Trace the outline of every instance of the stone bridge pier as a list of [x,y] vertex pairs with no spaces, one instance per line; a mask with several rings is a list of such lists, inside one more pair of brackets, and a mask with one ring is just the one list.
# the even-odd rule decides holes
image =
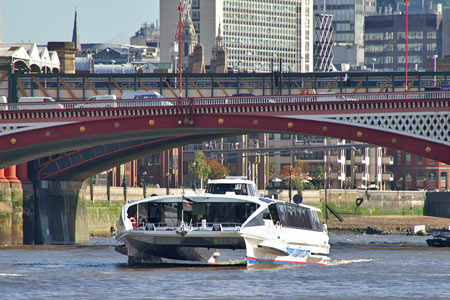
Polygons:
[[85,243],[89,241],[89,236],[86,206],[83,190],[83,185],[81,181],[68,182],[64,181],[38,181],[33,184],[0,183],[0,244],[62,244]]

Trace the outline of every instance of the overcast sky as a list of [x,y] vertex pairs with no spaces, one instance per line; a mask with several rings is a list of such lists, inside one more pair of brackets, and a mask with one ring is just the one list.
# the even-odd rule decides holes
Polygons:
[[50,41],[71,41],[75,8],[78,12],[78,25],[81,43],[106,42],[128,44],[131,36],[135,34],[143,23],[154,23],[159,17],[159,0],[133,0],[129,1],[119,0],[1,0],[1,39],[3,43],[34,42],[38,44],[46,44]]

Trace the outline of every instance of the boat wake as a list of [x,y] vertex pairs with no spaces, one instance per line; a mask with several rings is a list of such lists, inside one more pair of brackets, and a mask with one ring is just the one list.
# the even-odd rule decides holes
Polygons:
[[328,266],[335,266],[344,265],[348,264],[355,263],[369,262],[373,260],[374,259],[353,259],[351,260],[332,260],[327,263]]
[[24,276],[20,274],[16,274],[12,273],[13,274],[7,273],[0,273],[0,276],[3,277],[22,277]]

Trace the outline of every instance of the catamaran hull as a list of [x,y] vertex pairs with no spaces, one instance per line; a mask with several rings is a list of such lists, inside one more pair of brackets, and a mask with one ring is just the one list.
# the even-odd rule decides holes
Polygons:
[[222,234],[218,233],[206,234],[201,235],[190,232],[185,235],[181,235],[176,233],[153,233],[142,231],[133,231],[122,233],[117,239],[125,244],[116,247],[116,251],[120,253],[128,256],[128,262],[129,266],[140,265],[209,265],[218,264],[222,265],[225,263],[219,263],[216,251],[217,248],[226,249],[243,249],[245,246],[243,239],[237,234]]
[[278,239],[264,239],[259,236],[244,234],[244,238],[246,245],[247,266],[258,264],[286,264],[291,265],[300,264],[304,264],[327,265],[330,259],[329,256],[329,247],[328,243],[320,244],[305,244],[292,241],[285,241]]

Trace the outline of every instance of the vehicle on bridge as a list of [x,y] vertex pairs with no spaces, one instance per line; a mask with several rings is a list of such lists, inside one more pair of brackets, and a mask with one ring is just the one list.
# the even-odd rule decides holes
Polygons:
[[138,100],[151,99],[155,99],[164,98],[162,95],[157,92],[153,91],[125,91],[122,96],[122,99],[125,100]]
[[56,102],[56,100],[51,97],[21,97],[18,99],[18,103],[21,109],[33,110],[34,109],[55,109],[53,108],[61,109],[65,107],[61,104]]
[[104,95],[97,95],[89,97],[87,100],[91,101],[92,100],[117,100],[117,99],[116,95],[111,95],[108,94]]
[[235,178],[208,181],[205,194],[193,194],[157,196],[129,203],[123,206],[117,225],[118,234],[116,239],[124,244],[115,248],[117,251],[128,256],[129,265],[137,264],[202,265],[215,264],[222,265],[245,264],[245,259],[238,262],[219,261],[219,254],[216,249],[246,249],[246,265],[261,263],[292,264],[304,263],[313,264],[326,264],[329,260],[329,246],[326,226],[320,223],[317,214],[319,209],[298,203],[288,203],[259,196],[254,182]]

